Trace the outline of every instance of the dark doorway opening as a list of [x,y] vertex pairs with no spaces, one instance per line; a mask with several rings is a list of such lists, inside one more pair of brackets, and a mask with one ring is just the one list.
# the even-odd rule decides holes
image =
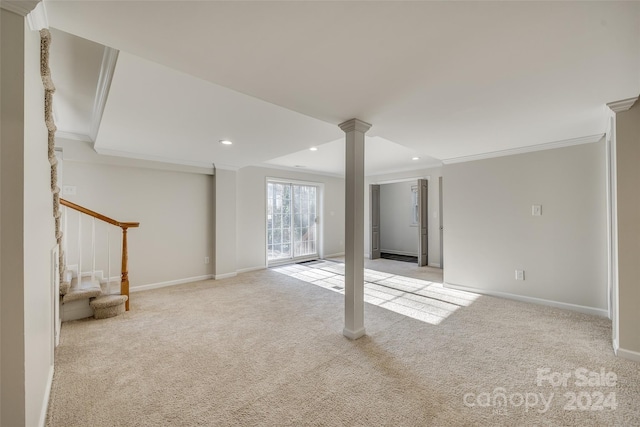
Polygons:
[[414,263],[415,265],[418,261],[418,257],[414,256],[403,255],[380,252],[380,258],[398,261]]

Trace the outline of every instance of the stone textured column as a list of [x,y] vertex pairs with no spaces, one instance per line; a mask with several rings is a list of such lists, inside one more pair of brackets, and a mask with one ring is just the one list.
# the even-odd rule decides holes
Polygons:
[[346,151],[345,194],[346,200],[345,209],[345,324],[342,334],[351,339],[357,339],[365,335],[364,320],[364,184],[364,162],[365,154],[364,149],[365,133],[370,129],[371,125],[357,119],[351,119],[339,125],[346,135]]

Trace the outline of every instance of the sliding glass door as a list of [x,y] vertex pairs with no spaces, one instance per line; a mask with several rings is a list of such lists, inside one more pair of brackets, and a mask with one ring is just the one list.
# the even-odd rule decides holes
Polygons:
[[317,215],[319,191],[317,186],[277,181],[268,181],[267,186],[267,253],[269,263],[300,258],[318,257]]

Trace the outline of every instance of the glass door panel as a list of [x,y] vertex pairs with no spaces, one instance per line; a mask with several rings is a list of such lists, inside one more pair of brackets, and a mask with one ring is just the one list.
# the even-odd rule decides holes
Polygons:
[[318,252],[316,219],[317,215],[318,195],[317,187],[313,186],[276,182],[268,182],[267,187],[267,249],[269,261],[276,261],[315,256]]

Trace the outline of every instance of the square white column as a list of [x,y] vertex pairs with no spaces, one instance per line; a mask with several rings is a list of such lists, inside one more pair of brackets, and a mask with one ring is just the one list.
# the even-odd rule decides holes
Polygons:
[[345,325],[342,334],[351,339],[357,339],[365,335],[364,320],[364,164],[365,154],[364,149],[365,133],[370,129],[371,125],[357,119],[352,119],[339,125],[346,134],[345,213]]

